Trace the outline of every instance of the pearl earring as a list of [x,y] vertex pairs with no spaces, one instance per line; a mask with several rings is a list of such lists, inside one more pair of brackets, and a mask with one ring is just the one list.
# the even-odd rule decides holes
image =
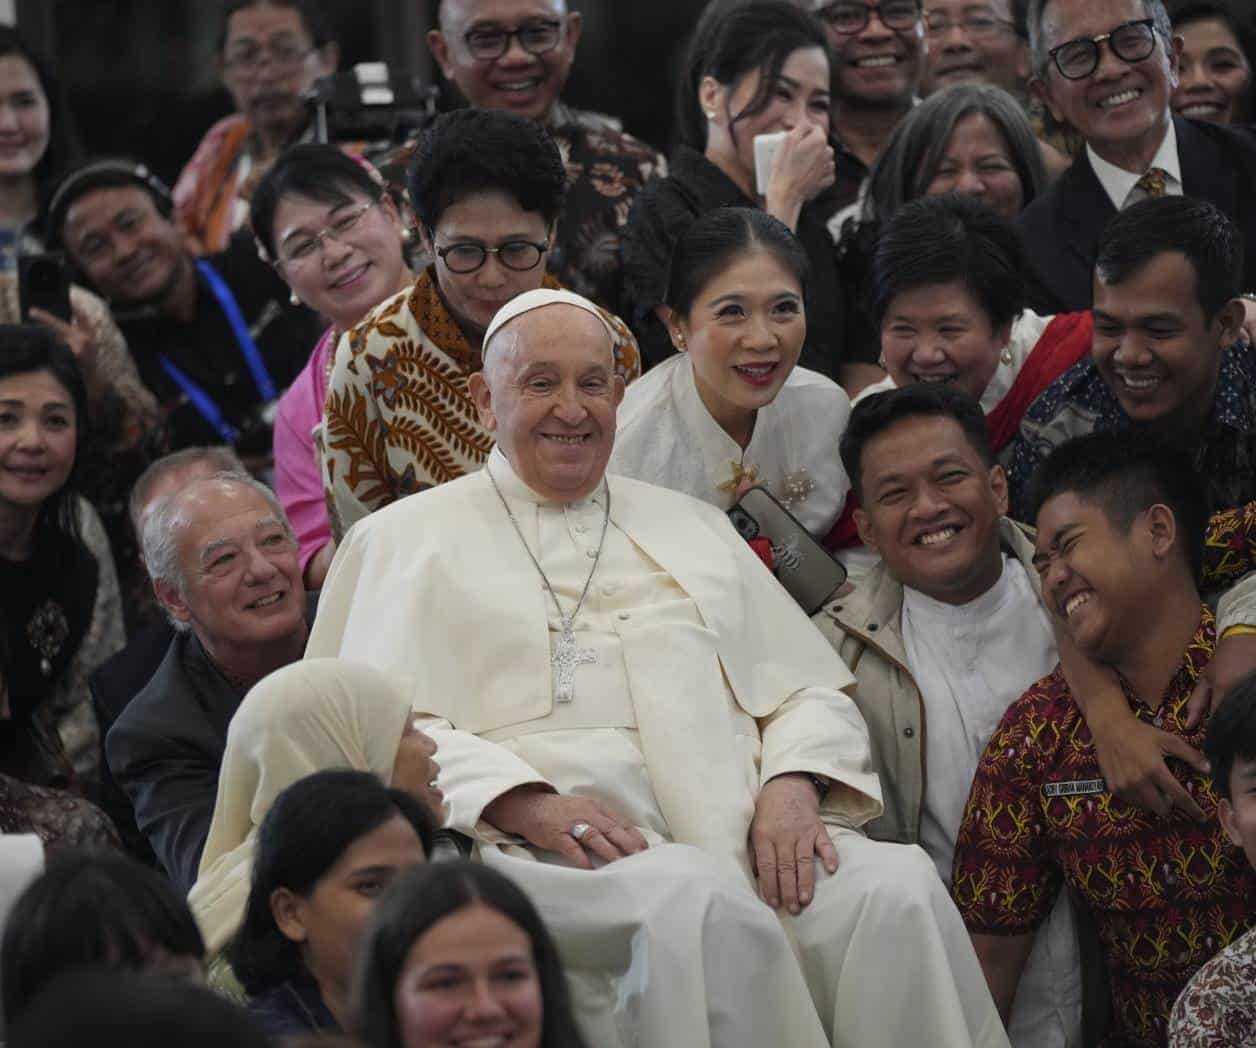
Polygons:
[[715,118],[716,114],[714,110],[705,110],[705,115],[708,120],[712,120]]
[[881,355],[878,360],[878,365],[882,370],[886,370],[886,361],[884,355]]
[[409,227],[402,229],[401,236],[402,242],[408,244],[412,239],[412,231]]
[[290,292],[289,300],[292,306],[301,306],[301,301],[294,290]]
[[683,352],[687,349],[687,344],[685,336],[682,332],[676,332],[673,336],[673,341],[677,348],[679,350]]

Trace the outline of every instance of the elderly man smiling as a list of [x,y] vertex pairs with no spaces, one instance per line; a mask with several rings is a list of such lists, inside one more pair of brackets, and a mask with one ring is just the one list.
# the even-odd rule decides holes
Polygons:
[[[566,0],[439,0],[438,26],[427,35],[428,47],[445,77],[472,107],[508,111],[543,124],[558,144],[568,175],[568,188],[554,246],[548,257],[549,270],[565,285],[597,300],[602,306],[618,313],[621,277],[620,234],[638,192],[654,175],[667,173],[664,158],[653,148],[621,130],[615,118],[566,106],[560,98],[573,64],[582,29],[582,14],[568,10]],[[403,185],[415,143],[402,147],[382,168],[391,181]]]
[[1034,80],[1030,85],[1058,122],[1072,125],[1087,144],[1055,185],[1023,211],[1020,223],[1026,242],[1035,245],[1029,259],[1038,287],[1032,306],[1042,314],[1085,310],[1091,303],[1091,273],[1104,223],[1116,212],[1149,197],[1184,195],[1206,200],[1240,222],[1248,250],[1244,287],[1256,289],[1256,137],[1251,132],[1171,116],[1170,94],[1178,82],[1181,40],[1174,35],[1162,0],[1031,0],[1028,18]]
[[224,473],[192,483],[146,510],[142,535],[143,553],[159,600],[178,631],[153,679],[126,708],[106,737],[106,753],[112,774],[131,799],[139,826],[175,883],[186,892],[194,882],[211,817],[229,721],[249,688],[269,672],[300,659],[305,646],[309,613],[292,532],[277,500],[269,489],[241,473]]
[[485,336],[485,369],[471,381],[481,419],[499,441],[484,470],[388,506],[351,528],[331,568],[307,654],[365,660],[405,680],[441,752],[440,786],[449,805],[449,825],[475,838],[477,858],[511,875],[536,901],[572,969],[592,1044],[640,1043],[658,1046],[1003,1045],[1006,1039],[946,892],[920,848],[869,841],[857,828],[881,811],[880,786],[870,770],[867,731],[847,693],[850,672],[718,510],[678,493],[605,473],[624,385],[613,371],[610,330],[592,303],[569,292],[539,290],[520,295],[496,315]]

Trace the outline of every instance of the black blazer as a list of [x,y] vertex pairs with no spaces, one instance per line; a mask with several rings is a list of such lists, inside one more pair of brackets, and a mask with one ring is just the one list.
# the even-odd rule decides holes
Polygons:
[[89,678],[89,687],[100,730],[101,787],[99,803],[114,822],[128,852],[147,865],[157,865],[152,849],[136,825],[131,802],[114,779],[109,769],[106,751],[106,739],[113,725],[136,695],[148,684],[163,662],[176,632],[164,618],[139,630],[124,648],[96,669]]
[[[1030,204],[1018,219],[1030,266],[1030,306],[1042,314],[1082,311],[1091,308],[1093,268],[1103,227],[1116,211],[1083,150],[1054,186]],[[1213,203],[1239,225],[1246,247],[1245,289],[1256,289],[1256,135],[1249,128],[1233,128],[1174,117],[1184,194]]]
[[244,697],[212,665],[194,634],[177,633],[155,675],[126,707],[106,736],[106,753],[111,774],[130,798],[138,828],[147,838],[161,864],[181,893],[186,894],[195,882],[214,807],[229,722]]

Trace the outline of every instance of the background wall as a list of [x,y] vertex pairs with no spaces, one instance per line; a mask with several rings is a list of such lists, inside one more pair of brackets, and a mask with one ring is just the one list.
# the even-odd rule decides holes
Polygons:
[[[218,81],[214,63],[221,17],[221,0],[0,0],[0,22],[12,7],[24,33],[54,59],[87,148],[94,153],[115,152],[141,157],[168,180],[176,175],[211,122],[230,111],[230,101]],[[572,0],[572,7],[583,12],[586,28],[566,96],[573,104],[619,115],[630,131],[662,148],[670,147],[675,67],[703,0]],[[322,0],[338,33],[345,64],[380,58],[430,78],[434,75],[424,41],[434,5],[428,0]]]

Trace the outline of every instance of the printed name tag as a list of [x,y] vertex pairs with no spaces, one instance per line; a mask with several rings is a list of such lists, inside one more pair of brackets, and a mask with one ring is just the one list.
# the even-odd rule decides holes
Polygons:
[[1097,794],[1107,791],[1106,781],[1101,778],[1096,779],[1055,782],[1044,784],[1043,791],[1047,797],[1058,797]]

